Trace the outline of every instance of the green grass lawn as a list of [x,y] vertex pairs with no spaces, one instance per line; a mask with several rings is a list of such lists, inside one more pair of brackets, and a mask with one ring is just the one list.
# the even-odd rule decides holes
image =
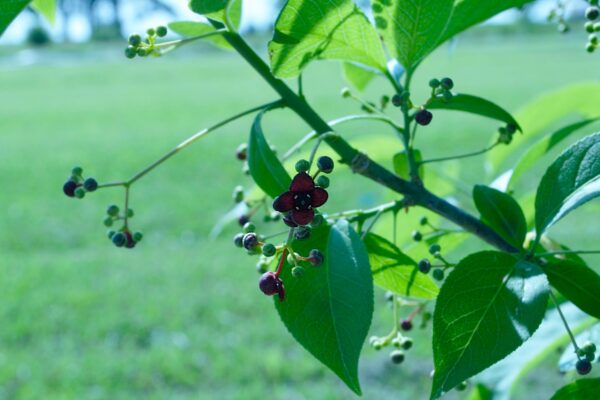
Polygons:
[[[270,300],[258,292],[255,260],[234,249],[230,239],[237,227],[229,226],[217,240],[208,239],[212,226],[231,206],[231,190],[236,184],[250,185],[233,153],[249,132],[249,117],[215,132],[136,184],[132,192],[133,228],[145,232],[144,242],[132,252],[114,248],[107,239],[102,221],[107,204],[123,201],[120,189],[103,190],[80,201],[65,198],[60,189],[73,165],[82,165],[86,175],[105,181],[125,179],[194,132],[233,113],[275,99],[273,92],[235,55],[185,50],[169,59],[128,61],[116,47],[95,53],[87,47],[79,62],[72,54],[61,58],[46,49],[39,63],[21,67],[12,51],[4,51],[0,63],[0,360],[0,399],[137,399],[141,398],[246,399],[347,399],[353,396],[336,378],[296,344],[279,321]],[[422,68],[414,80],[415,92],[424,100],[430,77],[453,76],[459,91],[481,95],[514,111],[540,93],[573,82],[598,78],[598,59],[583,52],[581,41],[566,41],[557,35],[539,38],[515,37],[470,41],[441,49]],[[416,345],[403,366],[393,367],[387,360],[387,353],[365,349],[360,372],[366,399],[423,399],[429,393],[430,332],[414,334]],[[498,124],[462,114],[441,113],[418,140],[431,156],[480,148],[488,143]],[[328,119],[358,111],[355,105],[337,95],[343,85],[335,62],[310,67],[304,79],[309,101]],[[391,197],[371,183],[342,172],[332,174],[332,201],[324,210],[330,212],[347,207],[370,207]],[[296,117],[287,112],[269,113],[264,130],[280,150],[299,139],[309,129]],[[572,247],[599,244],[572,222],[594,215],[583,210],[558,227],[556,234]],[[399,149],[399,142],[380,125],[357,124],[343,128],[341,133],[353,140],[390,135],[383,155]],[[457,173],[463,184],[486,183],[479,160],[465,164]],[[389,329],[389,314],[379,291],[373,333],[381,335]],[[547,381],[531,380],[542,397],[559,387],[564,380],[550,370]],[[368,97],[374,100],[390,91],[382,81],[368,89]],[[404,230],[409,233],[415,227],[407,223]]]

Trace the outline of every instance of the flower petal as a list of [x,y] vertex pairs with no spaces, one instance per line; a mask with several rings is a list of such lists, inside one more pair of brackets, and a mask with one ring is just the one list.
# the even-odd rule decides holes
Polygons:
[[328,199],[328,194],[326,190],[322,188],[318,187],[312,191],[311,196],[312,200],[311,204],[313,208],[316,208],[322,206]]
[[292,216],[293,221],[299,225],[306,225],[310,223],[314,218],[314,211],[313,209],[309,209],[307,210],[292,210],[291,214]]
[[292,210],[294,206],[294,200],[292,192],[285,192],[276,198],[273,203],[273,207],[276,211],[281,212],[286,212]]
[[305,172],[299,172],[294,178],[290,186],[290,192],[310,192],[315,188],[315,184],[313,179]]

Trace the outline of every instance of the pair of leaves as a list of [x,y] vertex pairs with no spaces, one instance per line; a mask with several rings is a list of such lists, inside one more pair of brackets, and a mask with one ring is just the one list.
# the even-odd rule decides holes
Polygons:
[[438,46],[455,35],[507,9],[525,4],[533,0],[488,0],[484,2],[476,0],[372,0],[372,8],[376,25],[380,32],[384,41],[392,55],[400,61],[407,70],[414,70],[419,63]]
[[346,221],[341,220],[332,226],[324,224],[313,230],[310,239],[292,243],[294,250],[304,255],[314,248],[320,249],[325,256],[323,265],[316,267],[306,267],[302,278],[294,278],[291,273],[291,267],[286,261],[281,275],[286,291],[286,301],[274,300],[281,319],[295,339],[315,357],[335,373],[357,394],[361,393],[357,372],[360,353],[369,329],[373,312],[373,284],[368,257],[361,239]]
[[395,245],[384,238],[372,233],[365,235],[364,241],[369,257],[374,283],[383,288],[402,296],[425,299],[434,299],[437,295],[439,291],[437,286],[428,275],[420,273],[416,262],[399,250]]
[[538,186],[535,203],[536,214],[535,219],[537,232],[539,236],[548,228],[573,210],[594,198],[600,196],[600,132],[579,141],[562,153],[547,170]]
[[306,65],[313,60],[320,59],[332,59],[356,62],[382,72],[386,72],[386,58],[377,33],[364,14],[352,0],[330,0],[326,2],[315,0],[288,0],[278,17],[275,26],[274,36],[269,45],[269,50],[272,70],[275,75],[282,78],[290,78],[298,76]]
[[461,261],[449,275],[438,296],[433,319],[433,347],[435,371],[431,398],[435,398],[505,357],[516,349],[534,333],[543,319],[548,298],[548,287],[546,277],[537,266],[504,253],[491,251],[485,251],[470,255]]
[[501,107],[490,101],[476,96],[465,94],[456,94],[451,99],[446,100],[440,97],[436,97],[429,100],[425,107],[428,109],[440,109],[461,111],[478,115],[501,121],[507,124],[511,124],[521,130],[520,126],[513,116]]
[[274,198],[287,191],[291,182],[291,178],[272,149],[269,145],[264,135],[261,124],[263,115],[267,111],[262,111],[256,117],[251,129],[248,145],[248,165],[251,176],[257,185],[268,195]]
[[473,190],[473,198],[476,206],[481,215],[482,221],[488,225],[510,244],[519,249],[522,248],[527,232],[527,224],[524,213],[517,202],[508,194],[486,186],[476,185]]

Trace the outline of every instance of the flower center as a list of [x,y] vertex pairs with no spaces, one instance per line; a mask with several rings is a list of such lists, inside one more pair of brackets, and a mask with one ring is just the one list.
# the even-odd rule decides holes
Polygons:
[[298,193],[294,194],[294,209],[298,211],[303,210],[308,210],[312,208],[312,199],[310,194],[308,193]]

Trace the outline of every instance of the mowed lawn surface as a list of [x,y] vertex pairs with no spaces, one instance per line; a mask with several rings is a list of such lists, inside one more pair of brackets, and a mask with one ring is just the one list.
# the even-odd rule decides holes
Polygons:
[[[237,112],[276,98],[271,90],[236,55],[186,50],[172,58],[130,61],[120,56],[121,47],[95,52],[86,47],[80,61],[72,49],[64,56],[45,50],[34,65],[18,64],[28,53],[4,52],[0,64],[0,324],[0,399],[165,399],[345,399],[354,397],[336,378],[296,344],[280,322],[270,301],[257,290],[256,260],[233,248],[230,239],[237,227],[229,226],[217,240],[208,239],[212,227],[231,207],[231,189],[238,184],[251,185],[233,152],[249,133],[250,118],[236,122],[203,139],[136,184],[132,191],[133,229],[145,232],[145,240],[133,251],[114,248],[106,237],[102,222],[107,204],[123,202],[121,189],[102,190],[81,201],[65,198],[60,189],[72,166],[81,164],[86,174],[104,182],[127,178],[192,133]],[[515,111],[538,94],[576,81],[598,79],[598,58],[585,54],[579,41],[566,41],[557,35],[540,38],[514,37],[471,41],[440,49],[422,68],[413,81],[416,96],[424,100],[429,78],[453,76],[458,91],[481,95]],[[430,331],[415,332],[416,348],[401,367],[390,365],[386,353],[365,349],[360,371],[366,399],[425,399],[430,387]],[[490,141],[497,123],[462,114],[440,113],[419,138],[422,148],[433,156],[479,149]],[[356,105],[338,96],[343,83],[336,63],[311,66],[304,79],[308,100],[328,119],[359,111]],[[374,185],[345,172],[332,175],[331,203],[323,209],[330,212],[347,207],[367,207],[390,198]],[[265,132],[281,151],[308,131],[308,127],[288,112],[273,112],[266,117]],[[567,219],[555,232],[571,247],[594,244],[591,224],[576,224],[593,214],[584,211]],[[397,140],[383,125],[347,125],[341,132],[353,141],[389,134],[388,153],[400,148]],[[387,334],[390,316],[379,290],[372,334]],[[480,159],[464,167],[459,173],[464,184],[485,183]],[[551,394],[564,380],[550,370],[544,378],[531,378],[529,384]],[[381,81],[367,90],[370,101],[391,92]],[[409,233],[415,226],[402,227]]]

